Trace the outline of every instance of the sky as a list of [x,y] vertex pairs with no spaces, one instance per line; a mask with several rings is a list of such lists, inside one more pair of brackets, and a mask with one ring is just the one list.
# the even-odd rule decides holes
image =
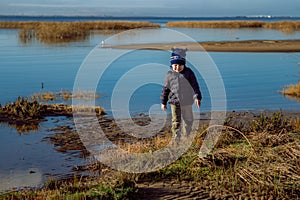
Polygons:
[[72,16],[76,15],[97,16],[139,16],[192,17],[211,17],[234,16],[255,16],[260,15],[283,16],[295,16],[300,17],[300,0],[184,0],[102,0],[22,0],[0,0],[0,15],[67,15]]

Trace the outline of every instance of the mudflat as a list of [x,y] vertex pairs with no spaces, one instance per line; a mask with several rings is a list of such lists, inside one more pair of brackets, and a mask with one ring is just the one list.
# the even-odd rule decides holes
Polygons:
[[300,40],[249,40],[245,41],[222,41],[200,42],[184,42],[166,43],[144,44],[123,45],[107,46],[103,46],[107,48],[132,49],[150,49],[169,50],[173,47],[187,48],[191,51],[201,51],[224,52],[300,52]]

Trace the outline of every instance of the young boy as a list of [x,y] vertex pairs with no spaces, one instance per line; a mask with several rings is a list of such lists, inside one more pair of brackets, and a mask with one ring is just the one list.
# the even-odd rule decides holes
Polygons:
[[[172,138],[177,141],[181,136],[180,128],[182,125],[182,131],[184,135],[188,136],[192,128],[193,121],[192,104],[195,103],[200,108],[202,97],[197,80],[194,73],[190,68],[186,67],[186,53],[187,49],[176,48],[172,48],[172,52],[170,62],[171,64],[170,69],[167,73],[165,77],[165,81],[162,89],[161,98],[161,109],[166,111],[167,107],[167,103],[168,101],[171,107],[172,119]],[[181,119],[183,119],[184,124],[181,124]]]

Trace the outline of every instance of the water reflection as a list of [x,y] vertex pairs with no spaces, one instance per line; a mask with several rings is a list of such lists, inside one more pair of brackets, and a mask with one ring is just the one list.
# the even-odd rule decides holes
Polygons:
[[19,135],[25,134],[29,134],[33,132],[33,131],[37,131],[39,129],[39,125],[38,123],[28,124],[16,124],[8,123],[8,125],[16,129]]
[[80,165],[86,165],[87,161],[76,156],[78,151],[74,150],[64,153],[60,153],[52,146],[54,145],[50,140],[46,139],[60,132],[56,128],[64,124],[72,127],[72,122],[70,119],[63,117],[52,117],[47,119],[47,121],[41,122],[38,129],[33,131],[23,132],[19,134],[18,130],[7,124],[0,124],[0,144],[1,148],[0,155],[1,162],[0,163],[0,193],[8,190],[42,186],[49,178],[64,177],[69,176],[74,173],[74,167]]
[[34,30],[21,29],[18,33],[19,41],[23,44],[28,44],[36,42],[38,42],[46,44],[66,43],[76,42],[80,42],[87,41],[89,37],[89,34],[87,33],[83,35],[71,37],[64,38],[62,37],[39,37],[37,32]]
[[42,175],[40,170],[36,168],[27,168],[29,169],[19,170],[12,170],[8,173],[4,172],[6,174],[2,174],[0,170],[0,179],[1,177],[0,186],[0,192],[8,191],[13,189],[28,188],[35,188],[43,185],[43,175]]

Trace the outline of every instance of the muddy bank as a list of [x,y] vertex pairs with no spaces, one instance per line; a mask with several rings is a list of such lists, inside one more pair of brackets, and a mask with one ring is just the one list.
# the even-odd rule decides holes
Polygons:
[[[221,137],[214,150],[205,159],[201,159],[197,156],[204,138],[204,134],[209,125],[211,113],[201,113],[200,118],[199,130],[188,152],[168,166],[155,172],[138,174],[118,172],[96,161],[80,166],[73,166],[74,174],[86,173],[93,174],[86,182],[82,181],[82,184],[87,184],[92,179],[109,178],[115,180],[130,180],[137,190],[135,195],[136,199],[146,199],[150,196],[154,199],[189,199],[196,198],[200,199],[261,198],[279,197],[283,199],[294,199],[300,190],[299,174],[300,144],[299,133],[300,129],[299,116],[300,111],[232,111],[227,113]],[[170,124],[166,124],[164,128],[151,138],[137,139],[125,133],[112,118],[105,116],[98,116],[98,123],[108,139],[126,151],[139,153],[157,149],[169,143],[171,139]],[[51,142],[56,150],[61,153],[71,154],[76,157],[87,158],[91,156],[84,146],[76,130],[71,126],[60,125],[50,131],[54,132],[45,139]],[[132,121],[141,126],[149,124],[150,118],[146,115],[141,115]],[[44,189],[42,195],[47,195]]]
[[225,41],[219,42],[215,41],[209,42],[198,42],[192,43],[188,42],[176,43],[171,43],[149,44],[142,44],[128,45],[108,46],[104,46],[107,48],[130,49],[150,49],[169,50],[173,47],[178,47],[187,48],[191,51],[200,51],[223,52],[300,52],[300,40],[249,40],[247,41]]
[[[300,158],[300,142],[299,133],[300,129],[299,116],[300,111],[232,111],[227,113],[223,133],[213,152],[204,159],[199,159],[197,155],[204,138],[203,132],[209,125],[211,113],[202,113],[200,117],[199,131],[192,146],[185,155],[169,166],[155,172],[138,174],[122,173],[111,169],[103,164],[96,162],[83,166],[75,166],[73,171],[82,172],[91,171],[101,176],[108,174],[112,176],[119,175],[134,182],[137,189],[137,199],[146,199],[150,196],[154,199],[190,199],[195,198],[199,199],[254,198],[264,198],[278,195],[283,198],[296,197],[299,190],[299,179],[300,175],[297,169],[300,162],[296,161]],[[166,127],[151,138],[137,139],[125,133],[118,126],[112,118],[101,116],[99,120],[99,124],[109,140],[130,152],[145,152],[156,149],[169,143],[171,139],[170,124],[166,124]],[[76,130],[72,130],[68,127],[60,127],[59,133],[49,138],[56,147],[64,151],[69,150],[76,150],[84,153],[86,151],[79,137],[74,137]],[[138,118],[133,119],[136,123],[142,126],[149,123],[149,119],[147,115],[142,115]],[[275,175],[280,181],[280,185],[272,179]],[[161,141],[159,147],[154,143]],[[273,191],[274,186],[280,188]],[[280,165],[281,173],[277,172]],[[138,143],[139,149],[134,147]],[[69,142],[72,137],[73,142]],[[130,149],[126,148],[131,145]]]
[[98,115],[105,115],[104,110],[98,106],[94,107],[82,106],[78,106],[72,107],[72,105],[60,104],[42,104],[36,101],[30,101],[26,99],[22,98],[17,98],[19,99],[12,103],[7,103],[3,108],[0,104],[0,123],[5,123],[16,128],[19,133],[26,132],[33,130],[37,130],[40,123],[46,121],[46,117],[56,117],[58,116],[73,117],[73,110],[77,112],[84,112],[88,113],[92,112]]
[[[265,120],[265,123],[272,119],[276,125],[275,129],[286,128],[286,124],[280,124],[282,119],[289,121],[297,120],[300,115],[300,111],[231,111],[226,113],[226,119],[224,120],[224,124],[220,124],[222,125],[232,127],[242,132],[247,132],[256,127],[253,127],[256,120]],[[108,139],[114,143],[119,145],[132,144],[143,142],[146,147],[151,148],[151,144],[158,138],[166,140],[165,142],[170,142],[171,138],[171,128],[170,119],[163,128],[152,137],[146,138],[137,138],[130,135],[122,130],[127,128],[125,127],[120,128],[114,119],[108,116],[98,116],[99,124],[102,130],[105,134]],[[60,151],[65,152],[63,151],[74,150],[81,151],[85,157],[89,155],[81,141],[79,136],[75,129],[74,129],[69,126],[58,126],[57,128],[50,130],[57,133],[49,137],[54,146],[58,147]],[[200,113],[199,126],[198,130],[200,130],[204,127],[208,127],[211,120],[211,112]],[[128,121],[133,120],[135,124],[136,124],[142,128],[150,123],[150,118],[146,115],[143,114],[136,118],[128,119]],[[277,123],[276,118],[278,121]]]

